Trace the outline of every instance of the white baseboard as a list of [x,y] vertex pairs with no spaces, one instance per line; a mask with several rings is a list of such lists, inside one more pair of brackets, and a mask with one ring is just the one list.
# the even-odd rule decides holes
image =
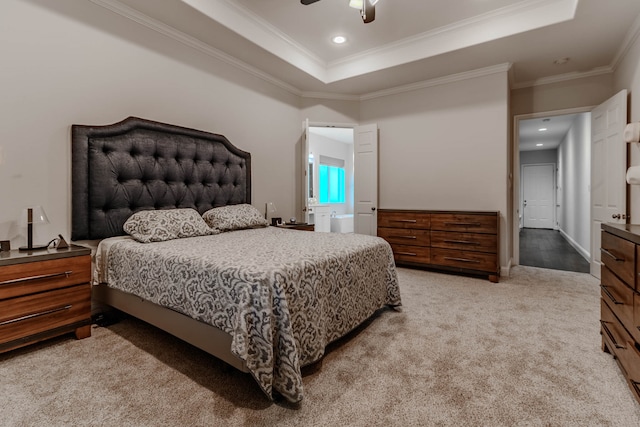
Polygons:
[[561,229],[558,230],[561,234],[578,253],[588,262],[590,262],[590,252],[582,247],[572,238],[568,235]]
[[512,264],[512,258],[510,258],[506,266],[501,266],[500,271],[500,277],[504,277],[508,278],[510,273],[510,271]]

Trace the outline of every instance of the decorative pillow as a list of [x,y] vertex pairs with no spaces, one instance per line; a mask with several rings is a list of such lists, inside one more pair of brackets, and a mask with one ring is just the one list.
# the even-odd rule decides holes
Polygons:
[[214,208],[207,211],[203,214],[203,219],[211,228],[222,232],[242,229],[264,227],[268,226],[268,222],[256,208],[248,204],[237,204]]
[[209,228],[198,212],[195,209],[188,208],[184,209],[150,210],[136,212],[132,216],[128,218],[123,227],[124,231],[138,241],[143,243],[165,241],[180,238],[216,234],[216,231]]

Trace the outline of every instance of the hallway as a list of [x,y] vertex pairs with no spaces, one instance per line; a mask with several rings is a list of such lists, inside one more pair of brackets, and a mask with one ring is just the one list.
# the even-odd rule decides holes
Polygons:
[[520,265],[532,266],[550,269],[590,273],[590,268],[589,262],[573,248],[563,236],[558,231],[547,229],[540,229],[522,228],[520,231]]

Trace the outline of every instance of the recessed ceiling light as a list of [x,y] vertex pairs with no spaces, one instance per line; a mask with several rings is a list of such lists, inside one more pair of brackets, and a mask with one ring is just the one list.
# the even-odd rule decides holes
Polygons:
[[536,144],[537,147],[540,147],[544,145],[541,143]]
[[342,44],[346,42],[346,37],[342,36],[336,36],[332,38],[332,41],[337,44]]
[[547,131],[547,128],[539,128],[538,131],[543,132],[543,131]]

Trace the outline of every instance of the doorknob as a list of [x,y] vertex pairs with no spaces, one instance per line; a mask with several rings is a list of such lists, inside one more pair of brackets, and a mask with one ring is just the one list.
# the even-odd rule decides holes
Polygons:
[[619,214],[612,214],[612,218],[615,219],[620,219],[621,217],[621,215]]
[[374,211],[377,209],[375,207],[371,207],[371,210]]

